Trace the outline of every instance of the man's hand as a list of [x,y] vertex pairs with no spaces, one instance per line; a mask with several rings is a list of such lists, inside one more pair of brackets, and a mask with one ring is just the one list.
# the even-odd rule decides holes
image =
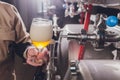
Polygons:
[[41,66],[47,62],[48,60],[48,52],[47,48],[41,48],[29,47],[27,53],[27,58],[26,62],[31,65],[34,66]]

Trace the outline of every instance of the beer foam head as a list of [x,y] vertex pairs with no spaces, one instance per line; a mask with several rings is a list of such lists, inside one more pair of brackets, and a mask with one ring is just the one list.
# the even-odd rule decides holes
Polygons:
[[52,39],[53,33],[52,21],[44,19],[36,19],[38,20],[33,20],[32,24],[31,25],[30,32],[30,36],[33,42],[34,41],[39,42],[43,42],[48,41]]

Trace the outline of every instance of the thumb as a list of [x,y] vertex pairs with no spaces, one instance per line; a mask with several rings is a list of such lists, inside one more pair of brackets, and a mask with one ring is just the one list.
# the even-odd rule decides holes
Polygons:
[[29,47],[27,52],[27,56],[33,56],[38,55],[38,51],[37,48],[33,47]]

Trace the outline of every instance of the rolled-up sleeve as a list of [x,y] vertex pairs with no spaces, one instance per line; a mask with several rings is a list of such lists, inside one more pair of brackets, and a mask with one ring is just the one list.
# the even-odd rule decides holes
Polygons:
[[15,30],[15,53],[16,51],[17,55],[19,55],[19,56],[24,58],[25,53],[28,46],[31,46],[31,40],[29,34],[26,30],[25,24],[24,23],[19,13],[15,7],[13,6],[12,5],[12,9],[14,13],[15,17],[14,24],[15,22],[14,26]]

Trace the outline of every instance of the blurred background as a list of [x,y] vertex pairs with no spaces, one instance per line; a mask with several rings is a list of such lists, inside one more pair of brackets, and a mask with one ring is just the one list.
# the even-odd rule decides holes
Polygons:
[[[42,17],[40,18],[52,19],[54,13],[55,14],[56,14],[58,18],[59,16],[58,22],[57,22],[59,27],[63,28],[66,24],[77,24],[81,23],[79,21],[80,17],[79,14],[74,16],[72,19],[70,16],[65,17],[64,15],[65,13],[65,9],[64,4],[65,4],[64,0],[0,0],[11,4],[12,4],[17,7],[18,10],[26,26],[28,32],[29,32],[31,23],[32,23],[33,18]],[[33,76],[35,72],[36,68],[23,63],[22,59],[17,56],[16,57],[16,66],[17,80],[32,80],[33,78]],[[93,8],[92,14],[103,13],[107,15],[107,16],[112,15],[117,16],[117,15],[120,11],[120,6],[115,6],[111,7],[113,6],[106,7],[95,5]],[[95,3],[102,4],[120,4],[120,0],[93,0],[97,2]],[[77,8],[77,4],[75,3],[74,2],[75,8],[75,10],[79,9]],[[108,52],[110,49],[112,48],[108,49]],[[53,8],[53,12],[52,10]]]

